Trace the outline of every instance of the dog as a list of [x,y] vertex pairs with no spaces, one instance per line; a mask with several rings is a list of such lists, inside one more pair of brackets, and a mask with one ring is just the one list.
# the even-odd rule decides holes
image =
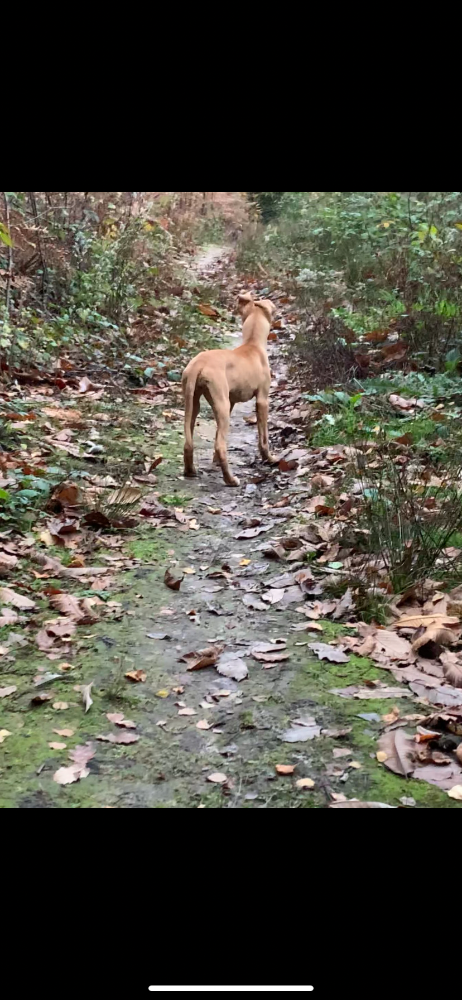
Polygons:
[[225,349],[210,350],[199,353],[187,366],[182,377],[182,386],[185,404],[185,419],[184,474],[188,477],[197,475],[193,458],[193,433],[200,407],[200,401],[202,394],[212,407],[217,427],[215,442],[214,462],[220,465],[226,486],[239,486],[239,480],[230,472],[227,453],[227,441],[231,413],[235,404],[256,398],[256,408],[259,448],[263,460],[273,463],[278,460],[269,452],[268,433],[268,400],[271,376],[266,347],[276,308],[270,300],[253,300],[251,293],[246,292],[239,295],[238,310],[243,320],[243,344],[233,350]]

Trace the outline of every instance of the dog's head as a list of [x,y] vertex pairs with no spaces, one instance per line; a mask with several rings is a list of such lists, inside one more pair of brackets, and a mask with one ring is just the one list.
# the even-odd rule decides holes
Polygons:
[[245,320],[250,313],[253,307],[254,303],[251,292],[241,292],[238,297],[238,311],[242,318]]
[[254,303],[255,307],[261,309],[269,323],[271,328],[277,309],[275,305],[269,300],[259,300]]

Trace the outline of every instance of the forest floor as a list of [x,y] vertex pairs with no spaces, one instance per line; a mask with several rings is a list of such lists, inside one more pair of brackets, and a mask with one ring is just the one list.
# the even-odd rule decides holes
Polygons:
[[[324,808],[354,800],[391,806],[458,807],[443,788],[386,770],[376,754],[385,723],[398,719],[403,703],[414,722],[429,712],[387,672],[348,643],[356,624],[332,619],[322,598],[311,619],[302,609],[310,576],[303,549],[313,515],[307,509],[310,480],[298,474],[293,439],[281,468],[262,464],[258,455],[253,402],[234,408],[229,443],[230,466],[240,478],[239,488],[227,488],[212,461],[215,424],[205,403],[195,430],[197,479],[182,478],[182,403],[179,382],[138,390],[96,381],[83,388],[22,389],[21,401],[34,417],[24,422],[23,458],[43,466],[43,441],[71,465],[77,460],[98,487],[124,461],[130,470],[131,484],[147,491],[137,523],[108,526],[48,523],[18,538],[7,530],[1,537],[4,558],[0,675],[1,702],[0,803],[3,807],[131,808],[166,807]],[[296,318],[268,345],[272,372],[270,438],[277,453],[281,451],[280,429],[298,403],[301,391],[291,380],[288,353]],[[191,281],[239,287],[227,249],[211,247],[191,263]],[[339,662],[319,658],[311,644],[326,643]],[[239,341],[238,324],[223,332],[223,345],[236,346]],[[265,292],[264,279],[253,286],[257,295]],[[78,451],[88,438],[86,458]]]

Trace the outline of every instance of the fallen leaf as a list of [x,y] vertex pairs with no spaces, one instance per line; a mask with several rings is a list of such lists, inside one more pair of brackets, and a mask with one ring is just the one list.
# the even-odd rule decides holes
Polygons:
[[11,604],[15,607],[22,610],[29,610],[34,609],[36,605],[34,601],[22,595],[7,587],[0,587],[0,601],[6,604]]
[[274,642],[260,642],[254,645],[251,650],[251,654],[260,653],[270,653],[280,651],[285,649],[286,645],[286,639],[281,639]]
[[413,740],[401,729],[395,729],[390,732],[383,734],[378,741],[380,750],[387,755],[383,762],[387,768],[398,774],[405,776],[412,774],[415,769],[415,765],[413,761],[414,753]]
[[321,727],[317,725],[316,720],[310,716],[298,722],[295,721],[292,727],[283,734],[282,739],[284,742],[295,743],[308,741],[321,735]]
[[234,536],[238,540],[239,540],[257,537],[259,535],[270,530],[271,526],[266,527],[263,526],[251,528],[246,529]]
[[290,659],[290,653],[286,652],[279,652],[275,651],[270,653],[265,653],[253,652],[252,655],[254,659],[261,662],[272,663],[285,661]]
[[406,697],[410,696],[408,689],[397,687],[390,687],[377,685],[371,688],[366,687],[362,688],[352,685],[343,689],[330,689],[329,693],[346,698],[354,698],[360,700],[393,698]]
[[219,772],[215,772],[207,777],[207,781],[214,783],[221,784],[225,784],[228,779],[226,775]]
[[66,737],[69,738],[73,736],[75,731],[73,729],[67,728],[65,729],[53,729],[53,732],[62,737]]
[[207,720],[201,720],[196,724],[196,728],[200,729],[201,730],[209,730],[211,727]]
[[63,702],[59,701],[58,702],[54,702],[52,706],[54,710],[67,710],[69,706],[67,702]]
[[310,778],[302,778],[296,781],[296,787],[299,789],[311,789],[315,786],[315,782]]
[[171,589],[175,591],[179,591],[182,582],[184,578],[182,574],[180,575],[173,575],[168,568],[166,569],[164,579],[164,583]]
[[376,754],[376,758],[379,763],[383,763],[387,760],[388,754],[384,751],[378,751]]
[[223,650],[223,647],[216,647],[212,646],[197,652],[188,653],[181,657],[181,660],[187,663],[187,670],[197,670],[209,667],[214,666]]
[[187,707],[179,710],[178,715],[181,716],[195,716],[197,713],[193,708]]
[[238,681],[242,681],[248,677],[248,669],[244,661],[238,656],[234,656],[225,653],[220,658],[217,664],[217,672],[221,675]]
[[376,649],[384,653],[393,660],[403,660],[407,659],[412,650],[411,644],[407,639],[397,636],[394,632],[383,629],[378,629],[374,637],[376,641]]
[[353,800],[339,801],[330,804],[328,808],[397,808],[387,804],[373,801],[371,802],[365,802],[351,799]]
[[443,665],[443,673],[451,685],[458,688],[462,688],[462,666],[456,654],[450,651],[446,650],[440,654],[440,660]]
[[448,796],[457,801],[462,801],[462,786],[460,783],[447,791]]
[[219,317],[219,311],[214,307],[207,303],[199,303],[197,307],[198,309],[204,316],[212,318]]
[[125,677],[129,679],[134,682],[145,682],[147,677],[147,673],[139,669],[131,671],[125,673]]
[[243,602],[246,606],[256,610],[268,610],[265,604],[258,596],[251,593],[246,593],[243,599]]
[[112,723],[119,726],[132,729],[136,728],[136,723],[131,720],[125,719],[123,713],[107,713],[106,718]]
[[50,742],[48,745],[51,749],[58,750],[66,749],[67,745],[68,744],[55,742]]
[[64,785],[76,782],[90,773],[88,769],[82,768],[79,765],[75,764],[70,766],[58,769],[53,776],[53,780],[60,785]]
[[320,660],[326,659],[332,662],[344,663],[349,662],[349,658],[343,651],[341,647],[337,648],[324,643],[309,643],[308,645],[316,654]]
[[91,695],[91,690],[93,686],[94,682],[92,682],[87,685],[81,685],[81,692],[83,703],[85,707],[85,715],[89,710],[93,702]]
[[91,382],[89,378],[85,376],[85,377],[81,378],[79,382],[79,391],[80,393],[84,393],[88,391],[93,387]]
[[0,743],[4,743],[5,738],[12,734],[11,733],[11,732],[5,729],[1,729],[3,730],[0,730]]
[[77,622],[86,617],[85,612],[82,611],[80,607],[79,601],[75,596],[68,594],[60,594],[50,597],[49,602],[51,606],[62,614],[70,617],[72,620]]
[[0,688],[0,698],[3,698],[8,696],[16,692],[17,690],[17,686],[13,685],[12,686],[4,687],[5,688]]
[[277,774],[284,776],[292,775],[295,770],[295,766],[285,765],[276,765],[275,769]]
[[113,733],[106,735],[99,735],[95,738],[100,741],[109,742],[115,744],[132,744],[138,741],[141,738],[137,735],[132,733],[125,732],[114,734]]

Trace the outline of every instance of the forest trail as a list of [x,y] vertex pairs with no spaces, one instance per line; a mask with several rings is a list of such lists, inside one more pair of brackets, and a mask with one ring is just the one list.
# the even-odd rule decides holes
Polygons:
[[[393,687],[394,681],[363,656],[342,654],[341,638],[349,629],[318,615],[308,619],[302,610],[307,562],[296,555],[305,524],[301,508],[310,493],[306,479],[296,474],[296,443],[284,449],[287,468],[263,466],[258,455],[253,401],[234,408],[229,443],[230,466],[240,477],[240,487],[229,490],[211,459],[216,426],[205,403],[195,429],[197,480],[185,480],[182,475],[182,431],[180,386],[173,384],[160,400],[139,395],[117,401],[116,425],[131,424],[147,444],[156,415],[165,417],[155,502],[143,536],[124,543],[123,552],[133,560],[120,567],[110,598],[119,605],[115,620],[103,619],[85,627],[76,669],[53,682],[53,702],[32,711],[20,708],[7,722],[9,756],[3,772],[3,805],[26,807],[83,807],[134,808],[157,807],[327,807],[353,799],[396,807],[405,793],[426,804],[446,805],[443,793],[422,781],[407,782],[377,766],[376,754],[380,720],[395,701],[370,690],[365,701],[333,693],[354,684],[371,689],[379,681]],[[284,414],[296,405],[301,392],[290,383],[287,352],[294,329],[289,325],[269,347],[269,360],[274,375],[270,399],[270,438],[277,453],[281,452],[281,428],[288,427]],[[188,266],[205,283],[225,279],[238,288],[228,247],[207,246]],[[64,751],[50,751],[59,724],[67,730],[66,747],[89,747],[88,775],[63,787],[55,780],[58,767],[69,764]],[[311,644],[331,642],[332,661],[317,658]],[[78,693],[91,684],[92,706],[85,713]],[[177,591],[165,583],[166,566],[173,579],[182,580]],[[238,324],[224,343],[239,341]],[[256,295],[272,290],[254,283]],[[130,734],[124,746],[119,734]]]

